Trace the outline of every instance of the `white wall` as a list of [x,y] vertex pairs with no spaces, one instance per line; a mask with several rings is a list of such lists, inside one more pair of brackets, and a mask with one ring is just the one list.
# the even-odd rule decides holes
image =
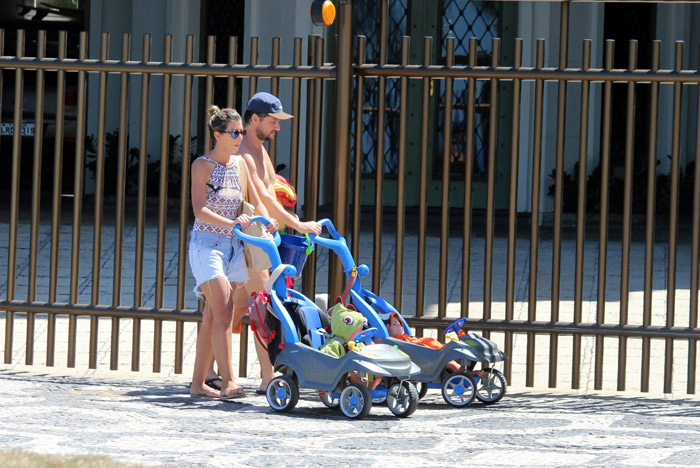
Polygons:
[[[309,17],[310,0],[255,0],[246,2],[245,20],[244,63],[250,63],[250,37],[259,37],[258,49],[259,51],[258,64],[270,64],[272,57],[272,40],[276,37],[280,37],[280,64],[289,65],[293,64],[293,51],[294,37],[302,38],[302,64],[307,65],[308,35],[315,34],[324,36],[329,28],[314,26]],[[306,150],[305,146],[306,92],[306,81],[302,81],[300,115],[294,117],[300,119],[299,138],[299,166],[297,187],[298,197],[302,200],[304,190],[305,158]],[[287,170],[282,173],[288,175],[291,138],[291,121],[281,122],[281,131],[277,137],[277,164],[283,163],[287,165]],[[286,79],[280,81],[280,91],[278,96],[282,102],[285,111],[291,113],[292,105],[292,80]],[[270,80],[258,80],[257,91],[270,91]],[[246,79],[243,88],[244,103],[250,96]],[[322,144],[321,162],[326,160]],[[245,111],[244,105],[241,113]]]
[[[560,13],[561,4],[553,2],[519,2],[518,36],[524,40],[523,67],[535,67],[537,62],[536,52],[538,39],[545,39],[545,67],[559,68]],[[603,4],[573,2],[570,8],[569,48],[568,67],[581,68],[584,39],[592,39],[592,68],[601,67],[602,58]],[[531,191],[534,142],[535,82],[524,82],[522,89],[519,180],[518,185],[518,211],[530,211],[532,202]],[[552,211],[554,199],[546,195],[548,186],[552,184],[549,174],[555,168],[557,131],[558,83],[545,83],[545,89],[542,153],[540,200],[540,211]],[[567,88],[567,101],[565,135],[565,170],[572,174],[574,163],[579,160],[580,131],[580,84],[568,83]],[[600,150],[600,127],[595,123],[600,121],[601,86],[591,86],[588,149],[589,172],[597,160]]]

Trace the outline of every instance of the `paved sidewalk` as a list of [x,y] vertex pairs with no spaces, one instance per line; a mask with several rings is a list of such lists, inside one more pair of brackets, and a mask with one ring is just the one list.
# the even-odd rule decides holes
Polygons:
[[[499,403],[488,408],[477,402],[463,410],[445,405],[438,391],[431,390],[410,418],[396,419],[386,407],[375,405],[366,420],[352,421],[322,405],[311,392],[304,392],[296,409],[288,414],[273,413],[263,396],[252,395],[235,403],[189,398],[184,384],[155,380],[122,380],[4,371],[0,377],[0,446],[54,455],[103,454],[124,461],[151,465],[190,466],[458,466],[473,464],[492,467],[507,466],[697,466],[700,461],[700,403],[616,397],[581,397],[552,393],[518,392],[508,395]],[[256,382],[241,380],[251,395]]]

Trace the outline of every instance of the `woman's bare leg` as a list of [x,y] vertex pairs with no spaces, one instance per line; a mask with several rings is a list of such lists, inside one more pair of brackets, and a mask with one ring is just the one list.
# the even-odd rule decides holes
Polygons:
[[202,321],[199,330],[197,339],[195,360],[192,381],[190,387],[190,393],[194,395],[204,395],[212,397],[219,397],[219,392],[204,384],[207,374],[207,365],[213,361],[213,350],[211,344],[212,317],[212,312],[207,302],[204,309]]
[[210,281],[203,287],[213,314],[211,333],[210,337],[214,355],[222,381],[221,396],[228,396],[238,389],[233,376],[231,339],[233,316],[233,292],[229,283],[225,278],[217,278]]

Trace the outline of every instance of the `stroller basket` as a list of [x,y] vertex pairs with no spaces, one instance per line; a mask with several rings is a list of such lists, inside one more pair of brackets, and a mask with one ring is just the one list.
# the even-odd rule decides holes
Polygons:
[[281,234],[281,243],[278,249],[282,263],[295,266],[297,270],[297,274],[295,278],[299,278],[307,258],[307,250],[310,246],[306,238],[305,237],[288,234]]

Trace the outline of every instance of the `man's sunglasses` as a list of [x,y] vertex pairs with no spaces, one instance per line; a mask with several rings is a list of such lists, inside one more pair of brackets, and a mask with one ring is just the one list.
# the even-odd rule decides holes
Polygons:
[[223,134],[228,133],[229,133],[233,139],[237,139],[240,135],[244,136],[248,133],[247,132],[246,130],[235,130],[233,131],[227,131],[219,132]]

